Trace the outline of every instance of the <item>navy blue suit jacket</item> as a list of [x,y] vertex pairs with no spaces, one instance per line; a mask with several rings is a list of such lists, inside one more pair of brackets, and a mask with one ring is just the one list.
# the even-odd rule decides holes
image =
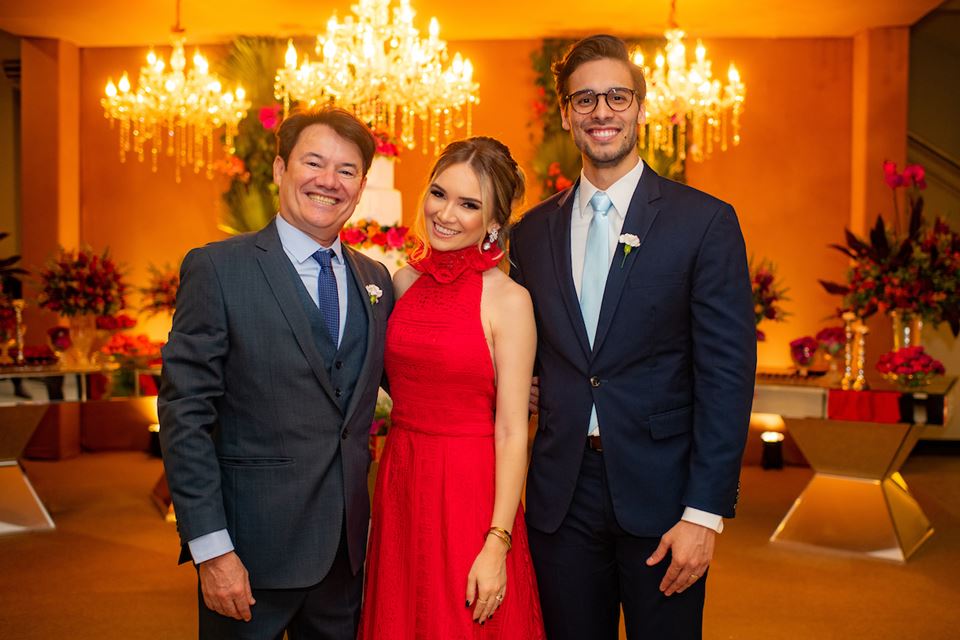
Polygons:
[[511,276],[529,290],[534,304],[539,339],[537,360],[540,383],[540,412],[526,492],[527,517],[530,526],[549,533],[558,529],[570,506],[578,475],[592,403],[597,407],[610,493],[619,525],[633,535],[657,538],[678,522],[686,506],[733,518],[738,493],[740,464],[749,422],[756,363],[756,340],[751,288],[744,243],[735,212],[730,205],[692,188],[660,177],[646,165],[625,217],[622,233],[638,235],[642,244],[625,257],[619,244],[607,278],[594,347],[590,348],[571,272],[570,237],[571,215],[577,184],[534,207],[514,228],[511,238]]

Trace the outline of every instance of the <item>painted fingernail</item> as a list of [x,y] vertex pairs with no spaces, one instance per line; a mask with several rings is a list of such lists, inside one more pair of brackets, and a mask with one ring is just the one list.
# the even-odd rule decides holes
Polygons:
[[471,604],[469,600],[468,599],[465,603],[465,605],[468,609],[469,608]]

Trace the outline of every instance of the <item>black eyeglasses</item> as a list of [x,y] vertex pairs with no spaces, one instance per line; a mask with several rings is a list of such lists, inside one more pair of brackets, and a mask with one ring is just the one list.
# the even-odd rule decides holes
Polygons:
[[605,92],[598,93],[588,89],[575,92],[564,97],[565,101],[569,103],[575,112],[582,115],[587,115],[592,113],[599,103],[599,98],[603,96],[608,106],[612,111],[619,112],[627,110],[633,103],[635,91],[624,87],[614,87]]

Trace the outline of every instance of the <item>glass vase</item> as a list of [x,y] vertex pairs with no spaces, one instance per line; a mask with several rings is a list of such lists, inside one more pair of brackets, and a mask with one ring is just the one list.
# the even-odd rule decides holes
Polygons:
[[922,346],[922,340],[923,320],[921,316],[900,310],[892,310],[890,313],[893,334],[894,350],[896,350],[907,347]]
[[70,317],[68,322],[69,326],[71,346],[63,354],[63,363],[68,366],[75,367],[89,367],[94,364],[93,351],[98,338],[95,315],[88,314]]

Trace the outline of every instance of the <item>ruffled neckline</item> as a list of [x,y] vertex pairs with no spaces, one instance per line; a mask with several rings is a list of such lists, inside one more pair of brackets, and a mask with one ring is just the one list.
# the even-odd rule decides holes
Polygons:
[[481,251],[477,246],[472,246],[452,251],[440,251],[429,249],[427,255],[421,259],[409,263],[415,270],[431,275],[438,283],[449,283],[458,279],[466,271],[483,272],[497,266],[505,253],[498,247],[493,245],[488,251]]

